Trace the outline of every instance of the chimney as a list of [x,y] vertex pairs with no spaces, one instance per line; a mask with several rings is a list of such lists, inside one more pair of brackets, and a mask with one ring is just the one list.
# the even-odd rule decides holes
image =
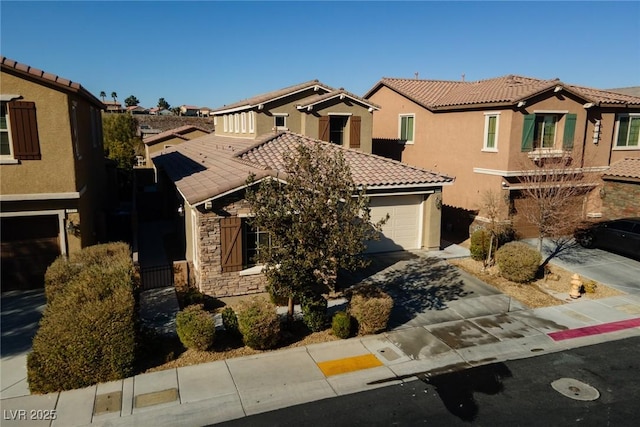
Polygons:
[[464,81],[465,83],[465,73],[462,73],[461,78],[463,83]]
[[418,80],[419,78],[419,72],[415,72],[414,75],[415,75],[415,79]]

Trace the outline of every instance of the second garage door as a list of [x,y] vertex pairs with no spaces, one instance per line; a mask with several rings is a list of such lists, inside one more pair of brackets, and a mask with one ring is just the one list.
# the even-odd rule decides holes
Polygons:
[[413,195],[411,196],[389,196],[371,197],[370,201],[371,215],[372,222],[376,222],[388,213],[389,219],[382,229],[383,234],[380,240],[376,241],[371,241],[367,243],[367,253],[385,252],[414,249],[419,249],[421,246],[421,223],[422,219],[421,210],[422,195]]

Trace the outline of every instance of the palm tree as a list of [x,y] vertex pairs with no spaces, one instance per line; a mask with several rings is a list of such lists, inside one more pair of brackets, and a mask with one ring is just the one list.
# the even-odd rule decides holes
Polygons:
[[115,104],[116,102],[117,104],[117,94],[115,91],[111,93],[111,97],[113,98]]
[[106,97],[106,93],[103,91],[101,91],[100,94],[101,95],[99,95],[103,102],[104,103]]

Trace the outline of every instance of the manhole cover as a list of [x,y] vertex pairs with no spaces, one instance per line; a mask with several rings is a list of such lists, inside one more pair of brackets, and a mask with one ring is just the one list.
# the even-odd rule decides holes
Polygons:
[[551,383],[552,388],[569,398],[582,401],[592,401],[598,399],[600,395],[599,391],[593,387],[575,379],[569,378],[561,378]]

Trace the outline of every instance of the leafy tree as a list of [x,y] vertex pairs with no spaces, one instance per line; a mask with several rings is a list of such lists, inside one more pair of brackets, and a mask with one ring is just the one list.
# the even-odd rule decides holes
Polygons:
[[167,109],[167,111],[170,107],[170,104],[163,98],[159,98],[157,106],[158,108]]
[[128,170],[132,170],[135,160],[135,152],[143,145],[137,134],[138,121],[134,116],[127,114],[105,114],[103,117],[104,146],[107,157],[118,162],[118,167]]
[[293,316],[293,300],[310,291],[317,293],[335,288],[338,269],[352,270],[367,265],[366,260],[359,256],[365,249],[365,241],[378,238],[380,229],[386,218],[375,224],[371,224],[370,210],[364,188],[359,187],[353,182],[349,167],[339,149],[327,147],[321,144],[306,145],[301,142],[296,149],[284,154],[282,171],[287,183],[274,179],[267,179],[256,185],[253,175],[248,180],[249,185],[246,196],[254,215],[250,220],[253,226],[270,233],[271,244],[259,250],[259,261],[265,265],[265,273],[274,293],[289,298],[289,317]]
[[136,106],[141,102],[133,95],[132,95],[125,99],[125,105],[128,107],[132,106]]
[[103,100],[101,101],[104,102],[106,97],[106,95],[105,91],[101,91],[99,96],[101,96],[99,97]]

